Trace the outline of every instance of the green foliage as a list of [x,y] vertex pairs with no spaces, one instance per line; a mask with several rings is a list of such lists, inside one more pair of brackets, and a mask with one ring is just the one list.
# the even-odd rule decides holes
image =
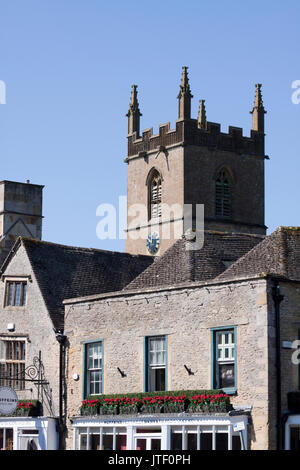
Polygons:
[[199,395],[203,394],[207,395],[223,393],[221,390],[177,390],[175,391],[166,391],[144,392],[136,393],[118,394],[114,394],[96,395],[88,396],[87,399],[94,399],[92,400],[98,399],[101,405],[105,398],[136,398],[141,399],[145,397],[164,396],[180,396],[184,395],[189,398],[195,395]]

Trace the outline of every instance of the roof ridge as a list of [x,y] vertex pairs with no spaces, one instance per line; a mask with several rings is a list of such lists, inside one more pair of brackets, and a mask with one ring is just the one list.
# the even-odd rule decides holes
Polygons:
[[69,245],[42,240],[38,240],[34,238],[26,237],[20,236],[22,237],[18,237],[24,244],[24,245],[28,242],[35,244],[40,244],[54,246],[69,249],[74,251],[95,252],[111,254],[115,254],[124,256],[128,256],[134,258],[153,258],[149,255],[133,254],[125,252],[122,252],[110,250],[104,250],[100,248],[86,247],[77,246]]
[[[247,259],[251,259],[254,254],[255,263],[257,264],[262,257],[256,256],[256,251],[259,255],[263,246],[268,246],[277,240],[279,243],[277,247],[274,247],[278,266],[275,265],[274,272],[283,276],[288,277],[288,249],[287,237],[291,232],[296,230],[300,235],[300,227],[289,227],[279,226],[271,234],[267,236],[259,243],[237,260],[215,279],[225,279],[229,275],[236,275],[236,269],[243,265]],[[271,262],[268,259],[264,260],[265,264],[263,271],[273,269],[266,264]],[[256,268],[261,271],[263,269]]]

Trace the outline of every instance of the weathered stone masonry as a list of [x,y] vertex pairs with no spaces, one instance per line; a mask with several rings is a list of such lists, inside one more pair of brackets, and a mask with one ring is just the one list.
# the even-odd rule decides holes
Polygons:
[[[248,433],[252,448],[268,448],[268,316],[265,278],[215,284],[206,283],[178,288],[169,288],[130,293],[119,293],[67,301],[65,313],[66,331],[69,340],[68,363],[68,416],[77,416],[82,396],[83,342],[102,339],[104,343],[104,393],[139,392],[143,391],[143,340],[145,336],[164,334],[168,336],[168,389],[206,389],[211,387],[211,350],[210,346],[211,328],[226,326],[237,326],[237,396],[232,397],[232,404],[253,406],[252,413],[254,431]],[[186,364],[195,374],[188,375],[183,365]],[[80,380],[76,383],[71,376],[76,373],[80,375]],[[118,372],[117,367],[125,371],[126,377],[122,378]],[[72,432],[69,431],[68,445],[71,449]]]

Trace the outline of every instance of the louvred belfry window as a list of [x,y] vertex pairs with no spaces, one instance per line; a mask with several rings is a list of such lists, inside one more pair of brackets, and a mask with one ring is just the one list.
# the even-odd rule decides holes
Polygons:
[[161,178],[158,172],[156,171],[155,171],[152,176],[150,183],[149,194],[150,201],[149,202],[149,218],[157,218],[161,217],[162,213],[161,212],[161,203],[162,191]]
[[224,169],[218,173],[216,180],[216,216],[226,218],[231,218],[232,214],[231,207],[231,189],[230,178],[227,171]]

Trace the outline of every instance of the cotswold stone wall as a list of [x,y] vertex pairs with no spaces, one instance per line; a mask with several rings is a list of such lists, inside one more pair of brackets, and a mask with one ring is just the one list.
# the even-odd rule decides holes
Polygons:
[[[0,339],[4,340],[8,339],[25,340],[25,367],[32,365],[34,357],[38,357],[41,350],[41,357],[44,367],[45,378],[49,383],[49,389],[52,389],[50,396],[52,404],[47,400],[45,394],[43,394],[44,403],[43,410],[45,415],[58,414],[58,393],[59,361],[59,347],[53,331],[53,326],[30,264],[24,247],[21,245],[17,252],[8,265],[0,282],[0,296],[1,308],[0,331]],[[10,306],[5,307],[4,302],[6,279],[17,277],[27,276],[27,289],[26,304],[24,307]],[[15,390],[20,400],[29,399],[38,399],[37,386],[32,382],[25,382],[25,390]],[[8,331],[7,326],[10,322],[15,324],[15,330],[12,332]],[[41,395],[39,400],[42,401]]]
[[[128,161],[127,185],[127,226],[129,230],[126,233],[125,249],[127,253],[149,255],[146,245],[146,241],[148,234],[154,231],[159,232],[161,243],[158,255],[163,254],[183,233],[183,221],[178,219],[182,219],[183,213],[184,198],[183,167],[183,148],[179,146],[168,150],[167,156],[162,150],[159,154],[158,149],[148,155],[144,158],[140,157]],[[130,208],[136,204],[142,204],[145,209],[148,209],[148,187],[146,183],[149,172],[155,167],[160,173],[162,177],[162,204],[171,206],[177,204],[181,210],[177,209],[176,213],[168,211],[166,206],[162,206],[162,223],[149,228],[148,214],[146,210],[145,219],[139,224],[134,222],[139,215],[130,212]],[[134,230],[140,225],[140,229]]]
[[[282,402],[281,411],[283,413],[288,409],[287,396],[288,392],[293,391],[299,391],[299,364],[300,356],[297,352],[300,348],[299,346],[287,349],[282,347],[283,342],[293,342],[299,338],[300,322],[300,282],[279,282],[280,292],[283,296],[283,300],[280,305],[280,315],[281,363],[281,398]],[[269,319],[268,338],[269,364],[269,407],[270,425],[269,429],[270,433],[269,438],[271,447],[275,448],[276,444],[276,344],[275,313],[274,303],[272,297],[272,293],[273,281],[268,281],[268,315]]]
[[[265,234],[264,217],[264,156],[241,154],[234,151],[225,151],[194,146],[186,146],[185,150],[184,163],[184,203],[204,204],[205,210],[205,222],[206,229],[247,233]],[[226,167],[231,177],[230,186],[230,196],[232,215],[230,220],[216,218],[216,176],[222,167]]]
[[[82,397],[83,383],[83,345],[85,341],[104,340],[104,393],[143,392],[144,336],[168,335],[168,390],[189,389],[207,389],[212,387],[211,378],[212,359],[211,354],[211,328],[237,326],[237,395],[232,397],[233,405],[252,406],[252,424],[249,428],[249,446],[253,449],[268,449],[268,320],[266,286],[266,281],[262,279],[251,280],[214,285],[209,283],[187,288],[173,288],[147,293],[103,295],[93,299],[66,305],[65,311],[66,333],[69,341],[67,374],[68,392],[68,417],[77,416]],[[69,429],[67,446],[72,449],[72,433],[71,423],[68,418]],[[116,367],[124,371],[127,376],[122,378]],[[80,374],[80,381],[74,381],[73,374]],[[194,375],[188,375],[184,365],[191,369]]]

